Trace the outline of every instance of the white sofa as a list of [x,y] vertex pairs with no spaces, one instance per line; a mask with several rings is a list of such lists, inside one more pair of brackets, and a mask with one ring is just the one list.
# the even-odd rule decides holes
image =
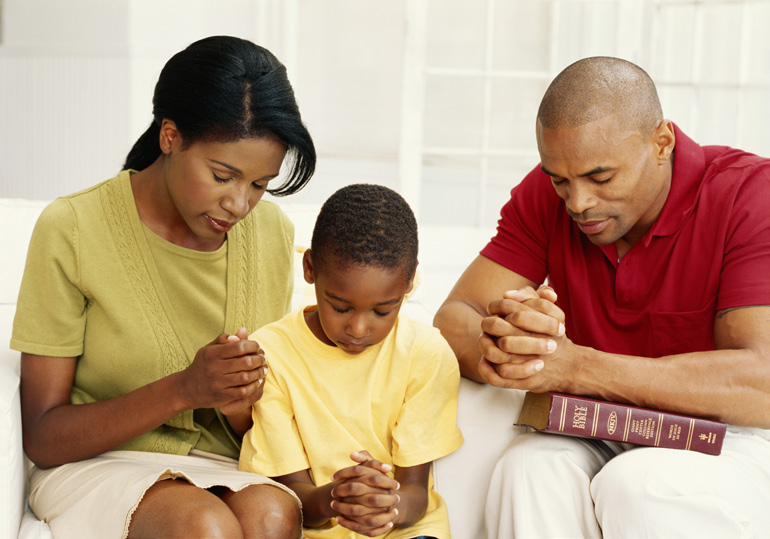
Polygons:
[[[19,396],[19,353],[8,348],[16,302],[30,235],[37,218],[46,202],[12,199],[0,199],[0,250],[3,260],[0,270],[0,434],[0,538],[52,538],[48,525],[37,519],[26,504],[27,486],[27,463],[22,450]],[[458,451],[436,462],[434,466],[435,487],[447,502],[453,537],[457,539],[479,539],[486,536],[483,523],[484,505],[490,476],[497,458],[520,429],[512,425],[518,414],[522,397],[520,392],[496,389],[463,379],[460,386],[458,422],[466,441]],[[433,312],[443,299],[461,271],[482,245],[488,235],[475,230],[422,227],[421,232],[421,249],[418,285],[404,307],[404,313],[430,323]],[[298,245],[307,245],[317,207],[280,203],[296,224]],[[299,279],[294,303],[301,302],[308,292]],[[452,248],[451,255],[445,251],[448,245]]]

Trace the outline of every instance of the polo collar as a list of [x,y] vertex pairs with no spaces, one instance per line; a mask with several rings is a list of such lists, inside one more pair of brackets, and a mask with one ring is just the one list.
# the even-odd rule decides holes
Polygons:
[[697,194],[702,184],[701,180],[705,172],[706,162],[703,148],[692,140],[674,124],[674,130],[676,139],[674,153],[671,186],[668,196],[660,215],[652,227],[642,239],[643,245],[648,246],[653,236],[666,236],[674,234],[682,225],[689,214],[695,206],[697,199]]

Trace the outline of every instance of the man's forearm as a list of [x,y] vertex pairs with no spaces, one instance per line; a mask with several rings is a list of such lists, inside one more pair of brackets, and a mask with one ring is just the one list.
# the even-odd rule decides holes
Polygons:
[[[605,400],[630,403],[639,406],[705,417],[736,425],[770,429],[770,374],[767,361],[751,350],[719,350],[689,353],[657,358],[635,357],[607,353],[579,346],[580,364],[570,376],[570,386],[566,392],[597,397]],[[547,359],[545,371],[549,371]]]

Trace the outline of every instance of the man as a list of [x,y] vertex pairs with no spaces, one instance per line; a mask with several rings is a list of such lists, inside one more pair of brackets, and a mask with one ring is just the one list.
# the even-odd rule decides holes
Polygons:
[[[489,537],[746,537],[770,533],[770,374],[770,160],[725,147],[697,145],[663,115],[654,84],[641,68],[622,59],[595,57],[575,62],[555,78],[544,96],[537,116],[536,135],[541,162],[512,192],[511,200],[503,207],[497,234],[465,271],[433,321],[453,347],[465,377],[497,386],[538,392],[558,391],[717,419],[730,424],[721,456],[656,448],[630,449],[565,436],[529,433],[517,437],[498,462],[487,501],[487,525]],[[610,460],[609,448],[621,453]]]

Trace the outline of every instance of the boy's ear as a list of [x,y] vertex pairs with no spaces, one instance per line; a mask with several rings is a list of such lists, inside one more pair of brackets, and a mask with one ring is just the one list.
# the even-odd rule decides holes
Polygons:
[[[412,277],[409,282],[407,286],[407,288],[405,292],[405,296],[406,296],[412,292],[416,278],[417,272],[417,266],[415,266],[415,270]],[[419,262],[416,264],[419,265]]]
[[305,281],[309,284],[314,284],[315,279],[315,275],[313,263],[310,249],[306,249],[303,255],[302,263],[303,267],[303,273]]

